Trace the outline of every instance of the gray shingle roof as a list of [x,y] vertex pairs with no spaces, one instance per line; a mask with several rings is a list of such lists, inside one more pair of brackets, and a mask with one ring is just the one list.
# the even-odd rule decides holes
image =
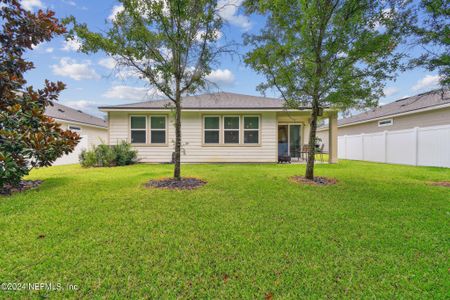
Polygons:
[[373,109],[369,111],[358,114],[351,117],[342,119],[338,121],[338,126],[367,121],[378,118],[387,117],[401,113],[410,112],[444,104],[450,104],[450,93],[447,89],[442,96],[442,90],[438,89],[410,97],[398,100],[393,102]]
[[[223,92],[217,93],[206,94],[195,96],[187,96],[182,99],[182,107],[188,109],[267,109],[279,109],[283,108],[284,101],[280,99],[262,97]],[[164,109],[171,104],[171,100],[155,100],[150,101],[121,105],[100,107],[100,109],[107,109],[111,108],[116,109]]]
[[102,127],[107,128],[107,122],[102,119],[82,112],[82,111],[71,108],[63,105],[53,101],[54,106],[47,106],[46,109],[45,114],[50,117],[63,120],[81,123],[89,125],[93,125]]

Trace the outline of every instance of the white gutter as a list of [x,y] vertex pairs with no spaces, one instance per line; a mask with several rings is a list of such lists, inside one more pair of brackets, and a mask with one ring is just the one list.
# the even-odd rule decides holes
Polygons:
[[[182,112],[220,112],[224,111],[229,112],[238,112],[242,111],[249,112],[307,112],[311,110],[309,109],[257,109],[235,108],[211,109],[186,108],[182,108]],[[163,109],[147,108],[149,109],[139,108],[135,109],[131,108],[100,108],[99,110],[103,112],[114,112],[118,111],[129,112],[168,112],[173,111],[170,109]],[[324,112],[338,111],[335,109],[324,109]]]

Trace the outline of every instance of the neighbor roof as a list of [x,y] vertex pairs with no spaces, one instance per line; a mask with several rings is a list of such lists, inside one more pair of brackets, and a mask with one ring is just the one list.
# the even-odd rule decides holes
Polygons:
[[82,123],[88,125],[92,125],[107,128],[107,122],[100,118],[84,113],[80,110],[77,110],[63,105],[53,101],[53,106],[47,106],[46,109],[45,114],[50,117],[61,120]]
[[351,117],[342,119],[338,121],[338,126],[351,125],[349,124],[364,122],[379,118],[392,116],[403,113],[418,111],[429,108],[446,104],[450,104],[450,92],[447,90],[438,89],[410,97],[404,98],[382,106],[373,109],[369,111],[358,114]]
[[[196,109],[200,110],[205,109],[282,109],[284,102],[280,99],[262,97],[223,92],[218,93],[204,94],[203,95],[182,97],[182,107],[186,109]],[[100,107],[100,109],[166,109],[173,103],[169,100],[155,100],[130,104]]]

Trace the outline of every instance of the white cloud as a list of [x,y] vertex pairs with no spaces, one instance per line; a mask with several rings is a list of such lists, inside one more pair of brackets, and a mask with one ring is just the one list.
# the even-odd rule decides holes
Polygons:
[[63,46],[62,50],[65,51],[78,51],[82,45],[78,37],[75,36],[73,39],[66,40],[63,42]]
[[132,100],[143,101],[152,96],[159,96],[161,95],[156,89],[152,88],[139,87],[135,87],[123,85],[117,85],[119,86],[114,86],[104,93],[103,95],[105,98],[120,99]]
[[252,25],[249,18],[243,14],[239,14],[239,8],[242,4],[243,0],[219,0],[217,5],[218,11],[219,16],[225,21],[231,24],[239,27],[246,31],[250,29]]
[[232,72],[228,69],[216,69],[218,70],[213,70],[211,73],[206,76],[206,79],[218,85],[231,85],[234,81],[234,76]]
[[71,6],[72,6],[76,7],[77,5],[75,1],[71,0],[63,0],[63,2]]
[[124,6],[122,5],[114,5],[111,11],[111,13],[108,17],[108,20],[113,21],[111,22],[115,21],[117,15],[123,11],[124,10]]
[[426,75],[425,77],[416,82],[416,83],[412,88],[413,91],[417,91],[423,89],[437,86],[439,84],[440,76],[438,75]]
[[[205,34],[205,32],[206,31],[202,30],[198,32],[197,33],[195,38],[197,42],[202,42],[204,38]],[[216,41],[220,39],[223,35],[221,31],[216,30],[214,33],[214,40]]]
[[92,109],[97,107],[97,103],[96,103],[92,101],[83,100],[79,100],[77,101],[71,101],[65,102],[65,106],[66,105],[77,110],[87,110]]
[[59,64],[51,66],[54,74],[56,75],[68,77],[78,81],[85,79],[99,79],[100,77],[95,71],[92,67],[91,61],[86,61],[83,63],[78,63],[74,60],[70,58],[65,57],[60,59]]
[[111,57],[105,57],[107,58],[100,59],[98,62],[99,65],[103,67],[111,70],[115,68],[116,66],[116,61]]
[[399,89],[395,87],[388,87],[383,90],[383,91],[386,97],[392,96],[393,95],[399,92]]
[[54,49],[55,48],[50,47],[48,48],[47,49],[46,47],[45,52],[49,53],[53,53]]
[[22,7],[27,10],[33,10],[33,8],[43,8],[43,5],[41,1],[39,0],[22,0],[21,3]]

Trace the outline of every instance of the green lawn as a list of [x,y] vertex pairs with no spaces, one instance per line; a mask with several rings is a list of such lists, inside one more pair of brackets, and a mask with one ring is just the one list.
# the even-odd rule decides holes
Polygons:
[[0,298],[13,298],[17,296],[40,295],[52,298],[183,298],[263,298],[272,294],[274,299],[305,298],[447,298],[448,294],[450,188],[426,185],[430,181],[450,180],[450,170],[343,161],[336,165],[317,165],[316,174],[339,179],[338,185],[322,187],[296,185],[288,180],[289,175],[304,174],[304,165],[183,165],[183,175],[199,177],[208,181],[207,185],[195,191],[146,190],[143,185],[148,179],[169,176],[172,172],[171,165],[137,165],[128,167],[85,169],[75,166],[52,167],[33,171],[29,178],[46,180],[39,189],[0,199],[0,282],[72,284],[78,286],[78,291],[0,292]]

